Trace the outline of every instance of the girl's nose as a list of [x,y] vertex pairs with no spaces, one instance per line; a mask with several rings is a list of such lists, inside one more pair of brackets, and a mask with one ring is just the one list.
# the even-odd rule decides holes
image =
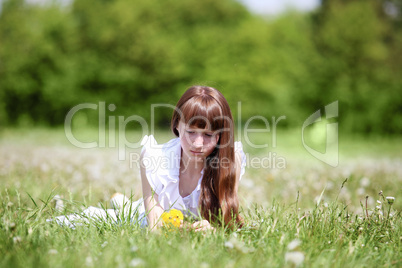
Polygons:
[[203,139],[202,135],[197,135],[197,136],[194,141],[194,146],[197,147],[202,147],[203,145]]

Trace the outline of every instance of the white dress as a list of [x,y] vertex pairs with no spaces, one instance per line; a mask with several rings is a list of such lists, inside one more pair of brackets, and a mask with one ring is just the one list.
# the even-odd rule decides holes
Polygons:
[[[202,170],[196,187],[192,193],[186,197],[182,197],[179,192],[179,176],[181,152],[180,139],[176,138],[164,144],[158,144],[152,135],[148,136],[146,135],[141,142],[143,157],[143,161],[148,181],[154,192],[158,195],[159,203],[164,210],[176,209],[180,210],[185,214],[196,217],[199,217],[198,202],[201,190],[201,182],[203,174]],[[96,221],[100,220],[114,223],[118,223],[122,221],[139,222],[141,226],[147,226],[147,222],[145,213],[145,209],[142,198],[130,204],[125,196],[122,200],[112,200],[117,206],[113,209],[106,209],[94,207],[89,207],[80,213],[63,216],[59,216],[54,219],[58,224],[72,228],[94,220]],[[246,156],[244,153],[241,142],[235,142],[235,152],[240,153],[242,159],[240,179],[245,172],[246,160]]]

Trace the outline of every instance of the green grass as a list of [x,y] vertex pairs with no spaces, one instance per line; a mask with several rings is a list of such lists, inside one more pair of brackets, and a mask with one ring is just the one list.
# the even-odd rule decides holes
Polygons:
[[[97,149],[79,149],[68,144],[62,130],[35,129],[31,130],[8,130],[1,131],[0,150],[0,267],[205,267],[296,267],[291,260],[292,254],[304,257],[301,267],[400,267],[402,263],[401,244],[402,240],[401,221],[401,157],[397,152],[401,143],[397,138],[389,139],[344,137],[340,146],[340,165],[334,169],[313,159],[300,148],[299,139],[291,132],[283,132],[278,138],[277,154],[286,159],[286,169],[248,168],[240,186],[241,212],[246,224],[242,229],[233,231],[218,228],[216,232],[198,233],[186,230],[151,232],[135,224],[101,225],[80,226],[73,230],[49,223],[46,219],[59,215],[50,199],[57,194],[63,196],[66,206],[66,213],[79,210],[80,206],[107,206],[110,195],[116,191],[128,193],[135,199],[141,196],[138,170],[128,161],[117,161],[117,151],[113,148]],[[378,194],[381,189],[385,196],[394,196],[396,200],[392,207]],[[258,157],[268,152],[259,150],[253,151],[245,145],[245,150],[250,153],[249,157]],[[158,141],[167,141],[171,136],[167,133],[159,132],[156,137]],[[84,131],[78,134],[90,141],[95,137],[93,132]],[[381,209],[376,209],[377,200],[381,201]],[[129,132],[134,138],[140,135],[135,132]],[[289,249],[289,244],[296,244],[294,248]],[[132,149],[133,154],[139,150]]]

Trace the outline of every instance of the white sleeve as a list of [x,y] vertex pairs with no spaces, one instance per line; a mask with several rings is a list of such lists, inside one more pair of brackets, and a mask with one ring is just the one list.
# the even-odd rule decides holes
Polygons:
[[236,141],[238,142],[235,142],[235,153],[240,153],[241,159],[241,165],[240,180],[245,172],[246,164],[247,163],[246,159],[246,155],[243,150],[243,146],[241,142],[240,141]]

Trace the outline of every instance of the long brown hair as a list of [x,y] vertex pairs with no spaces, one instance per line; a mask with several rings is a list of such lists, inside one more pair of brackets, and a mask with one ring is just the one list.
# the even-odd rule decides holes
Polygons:
[[208,220],[219,223],[220,216],[223,216],[224,223],[228,225],[235,223],[241,224],[242,220],[239,214],[239,203],[237,195],[234,144],[234,131],[233,120],[230,108],[222,93],[212,87],[200,86],[192,86],[184,93],[178,102],[171,121],[171,128],[174,134],[179,137],[177,129],[180,120],[187,124],[191,120],[191,125],[200,128],[204,128],[208,125],[213,132],[219,132],[219,138],[217,146],[214,150],[206,159],[203,176],[201,184],[200,205],[201,215]]

